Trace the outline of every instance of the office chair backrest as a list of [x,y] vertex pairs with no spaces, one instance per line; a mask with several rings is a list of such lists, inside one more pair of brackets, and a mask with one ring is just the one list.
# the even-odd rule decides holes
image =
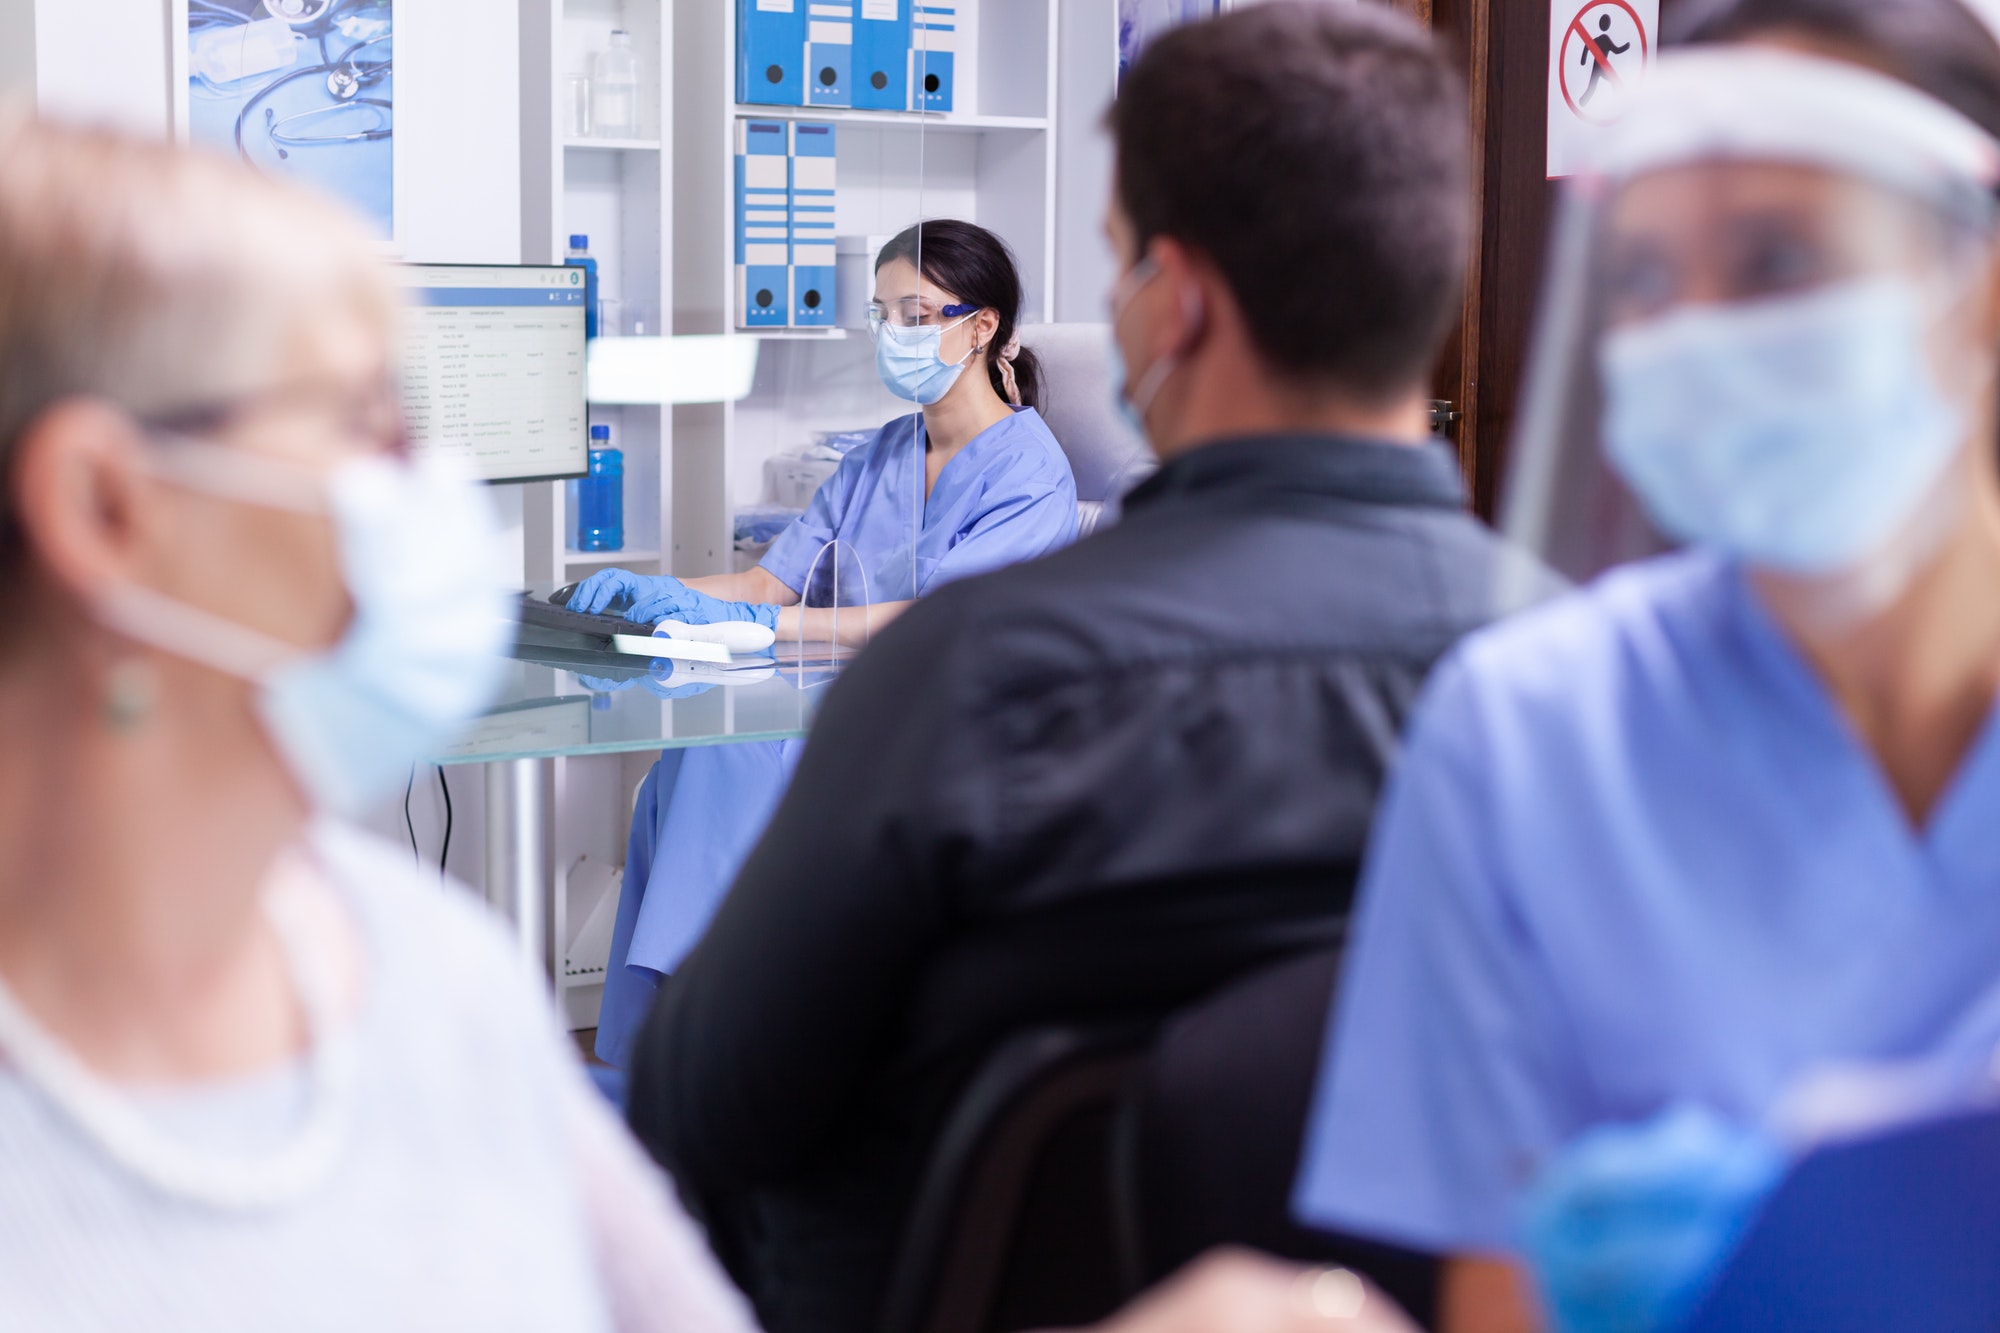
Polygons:
[[1434,1311],[1436,1268],[1432,1259],[1371,1242],[1314,1232],[1292,1219],[1290,1199],[1323,1048],[1322,1040],[1341,958],[1338,947],[1304,953],[1247,974],[1176,1014],[1162,1025],[1120,1111],[1113,1155],[1119,1194],[1115,1212],[1127,1284],[1150,1285],[1215,1245],[1242,1245],[1303,1262],[1345,1265],[1365,1272],[1428,1328]]
[[1105,1317],[1133,1293],[1124,1285],[1114,1221],[1110,1153],[1115,1112],[1143,1052],[1144,1028],[1113,1026],[1102,1028],[1053,1027],[1025,1032],[1007,1040],[985,1061],[956,1102],[939,1136],[913,1202],[878,1327],[885,1333],[998,1333],[1002,1330],[1087,1323]]
[[1118,500],[1158,468],[1143,438],[1136,434],[1116,409],[1111,396],[1108,349],[1108,324],[1032,324],[1020,328],[1021,343],[1035,352],[1043,371],[1042,401],[1039,410],[1070,461],[1079,495],[1080,537],[1115,518]]

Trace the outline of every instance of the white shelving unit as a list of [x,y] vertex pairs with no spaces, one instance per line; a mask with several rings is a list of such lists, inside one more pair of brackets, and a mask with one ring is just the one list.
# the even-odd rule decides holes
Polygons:
[[[672,309],[673,167],[664,149],[671,136],[672,101],[663,95],[662,73],[673,65],[671,0],[522,0],[523,263],[561,263],[570,233],[587,234],[598,265],[600,296],[617,303],[620,329],[601,329],[601,337],[630,332],[639,324],[658,335]],[[672,416],[658,406],[591,406],[591,422],[612,426],[613,444],[624,452],[626,549],[614,553],[571,550],[573,520],[564,484],[531,485],[524,496],[525,574],[529,581],[567,582],[608,565],[633,565],[656,573],[671,542]],[[631,32],[642,78],[640,136],[629,138],[570,138],[563,133],[561,94],[566,74],[590,74],[592,53],[605,48],[614,27]]]
[[[586,233],[599,268],[600,296],[619,302],[621,334],[644,318],[649,333],[661,333],[673,304],[673,167],[665,148],[671,140],[672,100],[664,96],[662,75],[673,63],[671,0],[521,0],[522,262],[561,263],[570,233]],[[614,445],[624,451],[626,548],[615,553],[571,550],[573,519],[564,482],[528,484],[523,494],[524,578],[531,582],[566,583],[613,565],[660,573],[671,539],[673,414],[657,406],[591,405],[591,422],[611,425]],[[558,942],[569,938],[567,867],[580,854],[614,865],[624,860],[623,812],[647,755],[556,760],[554,786],[557,811],[555,929]],[[562,95],[565,75],[591,72],[591,55],[605,46],[614,27],[631,32],[642,79],[640,135],[628,138],[570,138],[564,133]],[[602,982],[559,979],[560,1002],[572,1027],[595,1026]]]
[[961,0],[960,25],[975,34],[969,60],[962,50],[957,75],[958,110],[945,114],[737,104],[734,0],[668,0],[673,11],[670,148],[674,179],[673,332],[758,339],[763,345],[755,390],[739,403],[679,407],[672,411],[671,571],[685,576],[724,572],[731,567],[734,511],[758,499],[764,458],[808,441],[813,430],[877,425],[906,408],[873,381],[871,341],[846,328],[741,331],[734,305],[734,149],[736,122],[747,118],[826,122],[838,126],[836,232],[843,237],[891,235],[923,217],[960,217],[993,229],[1013,247],[1023,273],[1027,323],[1051,317],[1054,307],[1056,48],[1061,0]]

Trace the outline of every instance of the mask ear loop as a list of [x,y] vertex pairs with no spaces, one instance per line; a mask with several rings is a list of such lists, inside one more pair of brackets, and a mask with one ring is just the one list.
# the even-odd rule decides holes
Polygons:
[[[1185,365],[1186,347],[1157,357],[1128,395],[1128,400],[1141,422],[1145,421],[1153,403],[1173,373]],[[1179,296],[1184,318],[1191,328],[1190,339],[1198,338],[1205,329],[1205,310],[1198,288],[1191,294],[1184,286]]]
[[[1185,349],[1160,355],[1126,391],[1125,399],[1143,425],[1155,399],[1172,373],[1184,363]],[[1150,249],[1114,285],[1112,292],[1111,327],[1114,338],[1134,296],[1163,273],[1164,269]],[[1184,285],[1179,293],[1183,317],[1192,326],[1193,336],[1198,337],[1205,327],[1205,310],[1198,288],[1191,294]]]

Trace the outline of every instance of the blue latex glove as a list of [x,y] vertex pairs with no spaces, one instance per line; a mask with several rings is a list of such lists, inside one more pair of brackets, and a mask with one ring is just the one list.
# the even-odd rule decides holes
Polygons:
[[1547,1170],[1526,1199],[1526,1246],[1547,1306],[1560,1333],[1646,1333],[1673,1328],[1687,1318],[1787,1166],[1782,1150],[1762,1132],[1726,1122],[1702,1108],[1681,1105],[1644,1124],[1602,1127],[1585,1134]]
[[713,624],[731,621],[751,621],[775,631],[780,608],[774,604],[757,604],[729,601],[683,586],[675,601],[676,609],[655,619],[674,619],[690,625]]
[[632,621],[649,625],[666,618],[680,618],[675,610],[692,591],[680,580],[667,576],[646,576],[615,568],[601,571],[582,581],[569,598],[568,609],[590,614],[619,614]]
[[709,624],[732,620],[754,621],[775,630],[779,608],[774,605],[757,605],[726,601],[698,591],[670,576],[643,576],[620,569],[606,569],[580,582],[568,603],[569,609],[591,614],[614,613],[634,622],[652,625],[669,618],[689,624]]

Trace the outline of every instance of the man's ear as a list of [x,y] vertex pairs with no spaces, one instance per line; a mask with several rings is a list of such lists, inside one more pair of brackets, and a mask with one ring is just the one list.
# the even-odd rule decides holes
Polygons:
[[10,501],[30,557],[56,586],[80,601],[94,600],[108,584],[132,578],[146,548],[147,505],[151,490],[145,472],[142,440],[128,416],[104,403],[82,398],[57,402],[30,422],[16,442]]
[[1213,266],[1201,255],[1174,238],[1163,236],[1155,239],[1150,252],[1159,269],[1159,276],[1155,279],[1178,313],[1178,324],[1173,341],[1174,351],[1183,357],[1198,346],[1208,330],[1210,294],[1207,290],[1215,276]]

